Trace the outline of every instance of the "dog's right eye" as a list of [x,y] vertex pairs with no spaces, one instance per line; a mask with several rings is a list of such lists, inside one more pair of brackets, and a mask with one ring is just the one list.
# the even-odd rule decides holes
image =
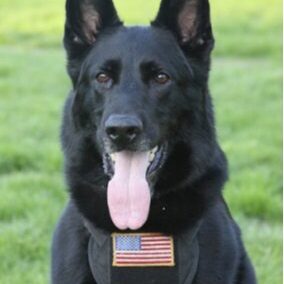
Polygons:
[[156,74],[154,78],[155,82],[161,85],[163,85],[167,83],[170,79],[170,76],[165,73],[161,72],[157,74]]
[[111,81],[111,77],[106,73],[104,72],[100,72],[102,73],[99,73],[96,77],[97,82],[102,83],[104,84],[109,82]]

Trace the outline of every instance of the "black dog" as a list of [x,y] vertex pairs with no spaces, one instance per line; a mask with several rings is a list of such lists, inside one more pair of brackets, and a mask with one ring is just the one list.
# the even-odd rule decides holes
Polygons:
[[[71,198],[55,232],[52,253],[52,283],[85,284],[89,283],[108,284],[154,283],[159,284],[256,284],[254,272],[242,243],[239,229],[231,217],[222,196],[221,190],[227,178],[227,166],[225,157],[216,140],[213,112],[208,86],[210,55],[214,42],[211,26],[208,0],[163,0],[157,16],[150,27],[124,27],[118,17],[111,0],[67,0],[66,9],[67,13],[64,42],[68,57],[68,71],[73,83],[73,88],[66,102],[63,121],[62,142],[65,155],[66,176]],[[150,249],[143,244],[150,240]]]

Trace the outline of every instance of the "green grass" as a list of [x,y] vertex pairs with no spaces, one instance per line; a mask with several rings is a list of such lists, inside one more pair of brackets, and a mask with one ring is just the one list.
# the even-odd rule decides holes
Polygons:
[[[61,44],[64,0],[51,0],[47,3],[42,0],[16,1],[1,0],[0,19],[0,122],[0,235],[0,284],[39,283],[48,283],[49,264],[49,250],[53,228],[67,198],[62,171],[62,156],[59,143],[59,134],[61,110],[70,84],[65,72],[65,58]],[[230,180],[225,189],[225,196],[234,215],[242,228],[246,245],[255,265],[260,284],[282,284],[282,224],[281,215],[282,173],[281,96],[282,92],[281,39],[281,0],[259,1],[212,0],[213,21],[217,43],[212,66],[211,89],[215,104],[219,140],[228,157],[230,166]],[[159,1],[151,0],[115,0],[121,14],[128,24],[148,23],[155,15]]]
[[226,189],[226,195],[234,212],[241,211],[250,217],[256,217],[272,221],[281,221],[281,211],[282,205],[281,201],[282,187],[282,162],[281,155],[282,137],[281,133],[282,121],[281,112],[282,108],[281,103],[282,84],[281,86],[282,70],[278,62],[265,59],[223,59],[215,60],[213,64],[212,81],[213,96],[217,106],[217,118],[219,134],[223,148],[228,155],[231,173],[230,181]]

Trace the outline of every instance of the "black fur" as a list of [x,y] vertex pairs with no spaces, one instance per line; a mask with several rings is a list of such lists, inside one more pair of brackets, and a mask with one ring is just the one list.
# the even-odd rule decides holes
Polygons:
[[[53,245],[52,283],[96,283],[90,272],[87,259],[87,247],[89,234],[83,224],[82,217],[86,218],[93,224],[110,232],[117,231],[110,218],[107,205],[106,189],[109,178],[104,172],[103,155],[106,148],[110,148],[114,151],[125,149],[136,151],[151,149],[153,146],[168,143],[167,158],[155,181],[149,218],[141,231],[156,231],[177,234],[204,219],[198,235],[200,247],[200,260],[194,284],[252,284],[256,282],[253,270],[242,243],[239,229],[231,217],[223,199],[221,191],[227,178],[227,166],[226,159],[216,140],[213,111],[208,86],[210,63],[210,55],[214,42],[210,21],[209,5],[207,0],[163,0],[157,17],[150,27],[124,27],[118,17],[111,0],[67,0],[66,9],[66,20],[64,42],[68,57],[68,71],[74,86],[65,104],[62,132],[62,141],[65,158],[65,171],[71,199],[55,233]],[[136,115],[143,123],[143,132],[134,144],[121,146],[113,145],[107,139],[105,131],[105,123],[108,117],[113,114]],[[164,84],[159,84],[154,80],[158,72],[168,73],[170,80]],[[111,82],[99,83],[96,79],[98,74],[103,71],[111,77]]]

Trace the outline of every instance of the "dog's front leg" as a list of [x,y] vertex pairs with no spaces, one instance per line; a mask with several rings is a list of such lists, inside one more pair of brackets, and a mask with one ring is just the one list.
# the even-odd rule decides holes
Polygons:
[[51,283],[54,284],[96,284],[91,272],[88,261],[87,248],[90,235],[84,226],[82,221],[80,215],[74,205],[70,203],[65,210],[58,224],[54,235],[52,247],[52,260]]

